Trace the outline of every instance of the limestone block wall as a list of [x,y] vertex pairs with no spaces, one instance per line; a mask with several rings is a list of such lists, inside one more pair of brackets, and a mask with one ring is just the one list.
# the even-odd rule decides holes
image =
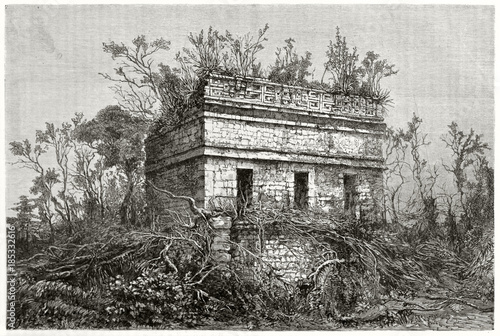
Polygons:
[[[385,127],[381,107],[375,101],[361,97],[348,97],[311,89],[285,86],[259,79],[232,78],[214,75],[209,80],[205,89],[204,106],[174,128],[160,134],[151,134],[146,141],[146,179],[157,186],[180,196],[188,196],[195,199],[197,206],[207,208],[220,207],[236,209],[238,169],[252,169],[252,203],[267,206],[294,206],[296,193],[311,207],[318,207],[337,214],[345,210],[347,196],[355,195],[355,213],[359,217],[369,214],[381,215],[383,198],[383,167],[382,144]],[[224,263],[234,259],[248,265],[243,271],[251,272],[261,267],[245,254],[250,250],[259,254],[264,262],[277,270],[286,280],[297,280],[311,274],[313,265],[308,248],[293,237],[269,228],[256,227],[245,221],[230,222],[230,218],[220,218],[211,222],[214,235],[212,245],[216,259]],[[156,218],[166,217],[164,222],[173,223],[172,218],[187,220],[190,214],[187,202],[154,192],[149,188],[149,203]],[[295,182],[307,181],[307,189],[296,190]],[[228,241],[236,242],[248,250],[238,249]]]
[[[313,270],[314,265],[312,255],[314,255],[308,246],[302,243],[293,237],[279,232],[270,227],[268,228],[261,228],[244,220],[238,220],[233,223],[231,230],[231,240],[237,242],[240,246],[234,246],[231,250],[232,259],[236,264],[241,266],[240,272],[246,276],[253,277],[257,276],[260,271],[267,271],[272,267],[277,275],[290,282],[306,278]],[[261,258],[262,263],[257,260],[252,254],[257,255]]]
[[[237,186],[237,169],[252,169],[253,173],[252,199],[255,204],[259,203],[265,206],[293,206],[295,202],[295,173],[307,173],[308,179],[308,186],[307,199],[309,206],[314,206],[337,213],[342,212],[344,208],[344,181],[345,175],[354,175],[356,179],[356,189],[358,196],[358,209],[356,210],[359,215],[370,212],[381,213],[381,209],[383,197],[382,178],[382,170],[338,165],[326,165],[306,163],[252,160],[244,159],[235,159],[228,157],[195,157],[178,164],[174,164],[159,170],[147,172],[147,178],[158,187],[169,191],[180,196],[188,196],[195,199],[198,206],[207,208],[222,207],[229,207],[236,208]],[[189,213],[188,203],[182,200],[172,199],[156,192],[151,199],[160,215],[168,214],[168,210],[184,214]]]
[[204,138],[206,146],[222,147],[242,149],[263,150],[278,152],[292,152],[296,154],[304,153],[309,155],[357,157],[367,159],[379,159],[382,155],[382,132],[365,130],[361,132],[350,131],[333,128],[318,128],[315,124],[297,123],[276,120],[264,122],[253,121],[252,118],[227,119],[214,116],[205,118]]
[[186,154],[195,149],[203,146],[203,119],[198,116],[194,116],[183,123],[165,133],[160,134],[150,135],[146,140],[145,146],[146,154],[146,171],[152,171],[162,169],[166,165],[182,161],[184,159],[181,155]]
[[[146,173],[146,178],[159,188],[167,190],[178,196],[188,196],[194,198],[198,206],[203,207],[205,198],[204,191],[204,159],[200,157],[184,161],[180,164],[171,165],[160,170],[151,171]],[[190,213],[188,204],[185,200],[173,199],[161,193],[155,192],[149,187],[146,188],[149,195],[149,200],[152,208],[156,216],[162,216],[167,217],[174,212],[180,215],[185,219]]]
[[221,204],[234,202],[237,195],[237,188],[236,181],[237,169],[253,169],[253,189],[252,198],[255,203],[260,203],[264,205],[283,205],[288,206],[294,204],[294,180],[296,172],[308,173],[308,202],[310,206],[318,206],[327,211],[344,211],[344,176],[347,174],[356,176],[356,188],[359,198],[360,213],[365,213],[372,210],[379,212],[383,201],[382,177],[382,170],[378,169],[359,168],[343,166],[321,165],[291,162],[265,161],[226,158],[220,157],[207,157],[204,168],[205,192],[205,204]]

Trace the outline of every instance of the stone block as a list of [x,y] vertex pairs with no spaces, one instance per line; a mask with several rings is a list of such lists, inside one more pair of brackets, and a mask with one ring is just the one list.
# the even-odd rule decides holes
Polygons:
[[224,236],[218,236],[214,237],[213,242],[213,244],[220,244],[227,243],[228,241],[229,234],[228,236],[228,234]]
[[209,220],[211,226],[215,229],[227,229],[231,228],[232,224],[232,222],[231,217],[227,216],[220,216],[218,217],[214,217]]
[[235,181],[236,183],[236,172],[234,171],[226,171],[222,173],[221,178],[222,180],[227,181]]
[[213,257],[216,262],[225,263],[229,263],[231,260],[231,256],[229,253],[221,252],[214,252],[213,255]]
[[216,187],[216,185],[213,189],[213,196],[226,196],[226,189],[223,187]]
[[231,244],[226,242],[227,243],[213,243],[211,247],[213,251],[229,251],[231,248]]

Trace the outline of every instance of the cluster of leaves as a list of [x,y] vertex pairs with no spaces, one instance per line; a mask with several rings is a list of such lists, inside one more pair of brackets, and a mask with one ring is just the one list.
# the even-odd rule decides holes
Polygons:
[[133,325],[136,324],[152,326],[160,326],[165,323],[175,321],[184,323],[188,326],[194,322],[195,312],[199,313],[203,306],[204,292],[194,290],[190,290],[185,284],[189,278],[184,281],[179,281],[175,275],[171,273],[166,274],[158,272],[152,274],[145,272],[133,280],[128,281],[118,274],[115,281],[110,283],[109,287],[110,295],[116,300],[105,309],[110,314],[108,318],[112,324],[125,325],[129,324]]
[[285,41],[286,45],[283,49],[279,48],[276,53],[276,57],[275,64],[270,68],[270,72],[268,76],[268,79],[274,82],[295,86],[308,86],[307,77],[311,75],[311,74],[308,70],[311,65],[311,58],[312,54],[306,51],[305,56],[299,56],[297,53],[293,44],[296,40],[290,38]]

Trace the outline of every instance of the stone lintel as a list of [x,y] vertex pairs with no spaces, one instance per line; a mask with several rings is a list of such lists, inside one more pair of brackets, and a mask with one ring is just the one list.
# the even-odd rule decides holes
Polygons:
[[260,150],[254,150],[247,148],[208,147],[199,147],[199,148],[167,158],[162,163],[146,166],[146,173],[147,173],[199,156],[208,156],[248,160],[273,161],[317,164],[336,165],[343,165],[355,167],[365,168],[384,169],[383,160],[379,157],[368,157],[341,155],[326,156],[298,153],[278,152]]

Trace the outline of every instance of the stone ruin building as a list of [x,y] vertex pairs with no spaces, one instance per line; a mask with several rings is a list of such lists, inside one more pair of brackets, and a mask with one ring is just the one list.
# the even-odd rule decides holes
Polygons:
[[[203,108],[196,111],[168,132],[150,135],[146,142],[146,178],[158,187],[176,194],[193,197],[199,207],[207,208],[231,206],[239,210],[259,204],[290,206],[303,209],[315,207],[331,212],[346,212],[358,218],[369,212],[380,216],[383,197],[382,183],[383,173],[382,137],[386,126],[383,120],[381,106],[372,100],[357,96],[334,95],[320,90],[276,84],[264,79],[231,77],[211,75],[205,88]],[[307,255],[294,261],[287,257],[283,249],[292,250],[286,236],[266,237],[263,249],[271,262],[284,269],[285,275],[292,279],[304,276],[306,270],[300,268],[308,263]],[[244,222],[228,219],[220,223],[222,237],[215,238],[223,260],[236,257],[228,244],[224,244],[224,234],[249,246],[255,243],[255,235],[251,227],[245,227]],[[157,195],[157,216],[167,215],[173,212],[186,213],[187,202]],[[283,264],[283,260],[296,265],[292,271]]]

